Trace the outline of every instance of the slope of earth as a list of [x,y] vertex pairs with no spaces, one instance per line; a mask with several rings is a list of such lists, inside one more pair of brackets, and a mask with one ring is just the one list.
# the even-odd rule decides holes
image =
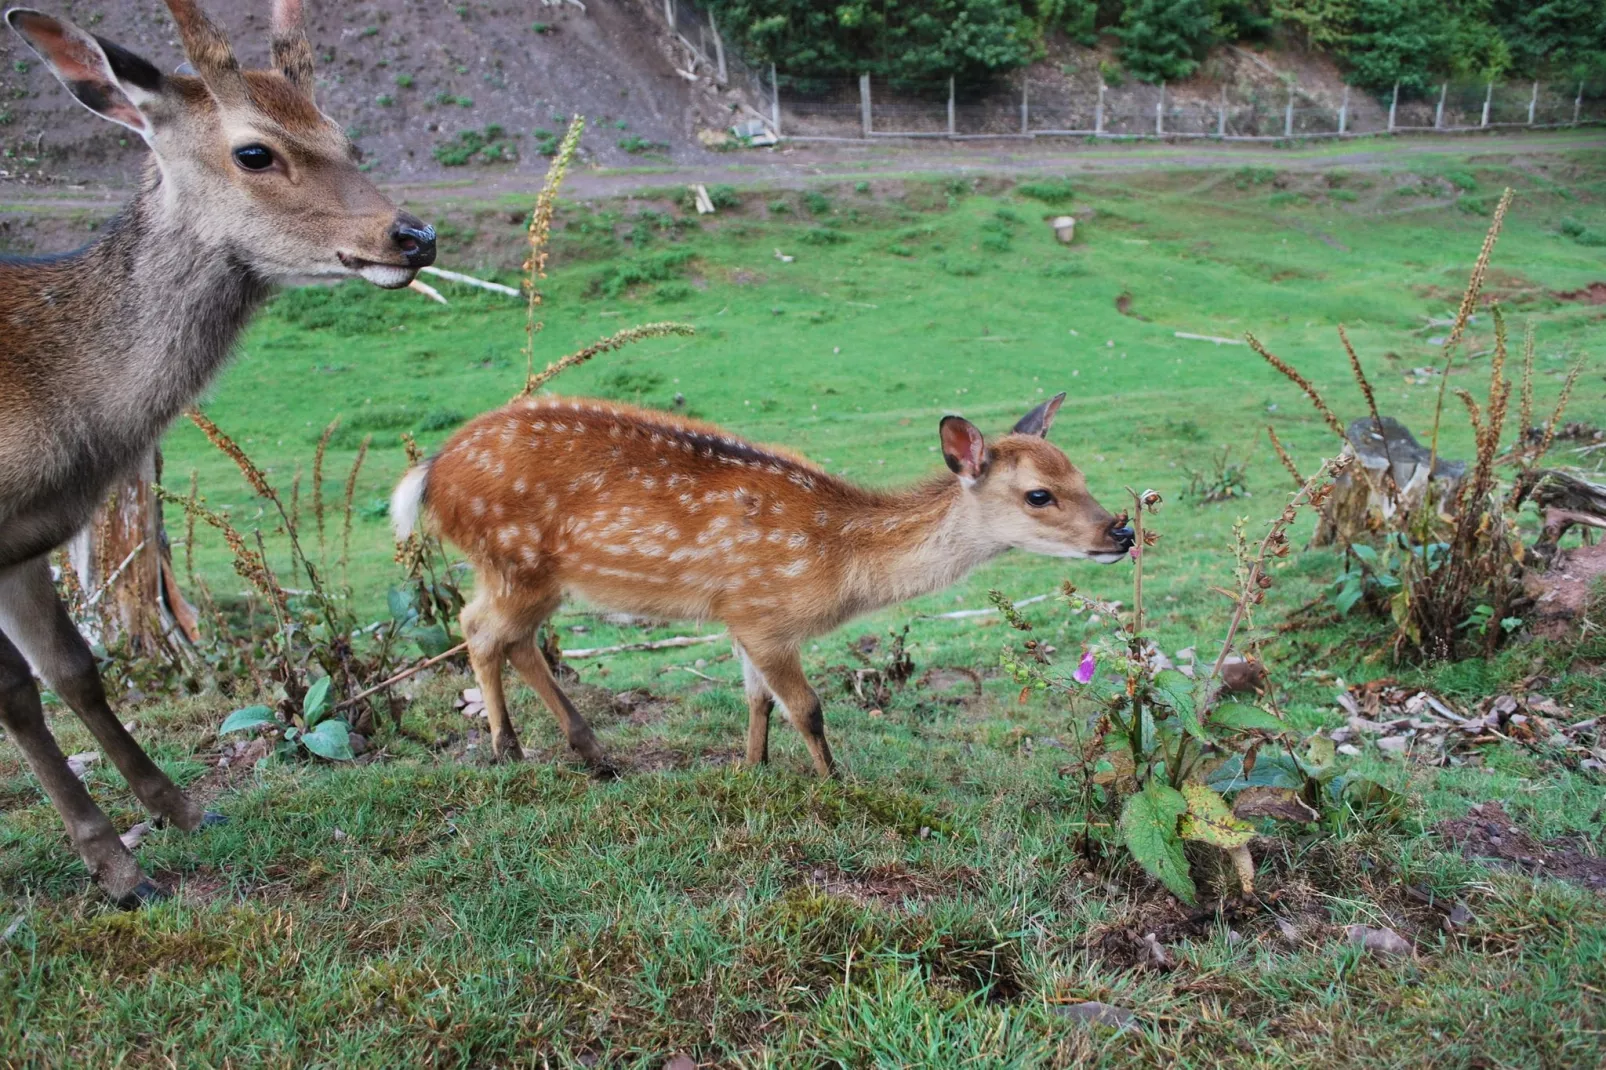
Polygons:
[[[392,178],[439,177],[475,166],[444,164],[465,132],[505,131],[493,150],[498,170],[544,171],[548,159],[541,153],[571,114],[583,114],[591,121],[582,156],[613,164],[644,157],[659,162],[705,158],[692,133],[694,108],[686,81],[678,77],[656,41],[657,29],[635,3],[603,0],[587,7],[379,0],[334,4],[308,4],[308,34],[319,57],[319,106],[346,125],[375,173]],[[18,36],[0,33],[0,177],[35,181],[94,180],[126,183],[136,177],[143,160],[131,135],[78,106]],[[125,4],[57,3],[50,10],[147,57],[163,69],[174,69],[183,59],[171,19],[158,0]],[[212,0],[206,8],[228,33],[243,63],[256,67],[266,63],[269,5],[258,0]]]

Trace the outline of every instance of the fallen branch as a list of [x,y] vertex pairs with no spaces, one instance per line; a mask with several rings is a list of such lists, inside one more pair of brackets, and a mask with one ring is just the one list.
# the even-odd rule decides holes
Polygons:
[[425,296],[443,305],[447,305],[448,301],[435,289],[415,278],[409,285],[408,288]]
[[[954,611],[940,614],[928,615],[921,615],[921,619],[957,620],[973,618],[997,614],[999,609],[989,607],[984,609],[975,609]],[[1050,594],[1043,594],[1014,602],[1013,606],[1017,609],[1045,601],[1049,598]]]
[[646,651],[684,647],[720,641],[728,638],[728,634],[722,632],[706,636],[680,636],[662,640],[623,644],[613,646],[593,648],[565,649],[561,655],[566,659],[587,658],[625,652]]
[[102,583],[86,603],[86,607],[94,607],[114,584],[128,566],[145,547],[145,540],[141,540]]
[[1176,331],[1174,337],[1181,339],[1207,341],[1219,345],[1225,344],[1232,345],[1245,345],[1243,340]]
[[467,643],[463,642],[443,653],[430,658],[379,683],[336,705],[334,709],[339,710],[348,708],[368,697],[414,675],[419,672],[467,650]]
[[523,296],[520,290],[501,284],[479,279],[472,276],[430,266],[419,269],[423,272],[455,282],[518,298]]

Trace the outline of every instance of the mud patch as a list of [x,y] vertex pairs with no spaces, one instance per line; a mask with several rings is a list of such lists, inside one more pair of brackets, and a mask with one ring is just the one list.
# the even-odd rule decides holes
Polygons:
[[1606,305],[1606,281],[1596,281],[1580,289],[1572,291],[1553,291],[1552,296],[1561,301],[1582,303],[1590,305]]
[[1562,838],[1540,842],[1524,831],[1497,801],[1471,807],[1466,817],[1442,822],[1436,827],[1437,833],[1459,849],[1465,857],[1537,877],[1553,877],[1606,895],[1606,858],[1588,852],[1583,842]]

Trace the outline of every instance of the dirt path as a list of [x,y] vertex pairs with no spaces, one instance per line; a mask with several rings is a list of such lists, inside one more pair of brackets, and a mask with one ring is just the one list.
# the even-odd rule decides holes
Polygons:
[[[1606,151],[1606,128],[1554,132],[1373,138],[1282,148],[1257,144],[1205,143],[958,142],[889,141],[828,143],[787,143],[777,149],[738,153],[706,166],[573,170],[564,187],[569,198],[601,198],[695,183],[792,188],[825,182],[927,174],[1068,174],[1105,175],[1168,169],[1224,169],[1258,167],[1304,172],[1334,170],[1372,171],[1394,167],[1406,168],[1431,157],[1499,159]],[[390,184],[409,204],[519,199],[539,188],[538,176],[483,170],[461,181]],[[103,209],[127,199],[127,189],[109,185],[32,187],[0,182],[0,218],[9,213],[68,212]]]

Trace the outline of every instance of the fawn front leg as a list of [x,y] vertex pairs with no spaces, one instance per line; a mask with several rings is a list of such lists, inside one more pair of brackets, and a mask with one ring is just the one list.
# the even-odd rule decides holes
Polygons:
[[823,730],[823,712],[819,696],[808,683],[801,666],[800,654],[797,649],[755,650],[748,646],[747,650],[765,685],[785,709],[788,718],[803,736],[818,774],[827,777],[836,777],[835,764]]
[[740,644],[735,642],[734,647],[743,669],[744,687],[749,709],[749,715],[744,766],[750,769],[769,762],[768,737],[771,716],[775,701],[758,670]]

